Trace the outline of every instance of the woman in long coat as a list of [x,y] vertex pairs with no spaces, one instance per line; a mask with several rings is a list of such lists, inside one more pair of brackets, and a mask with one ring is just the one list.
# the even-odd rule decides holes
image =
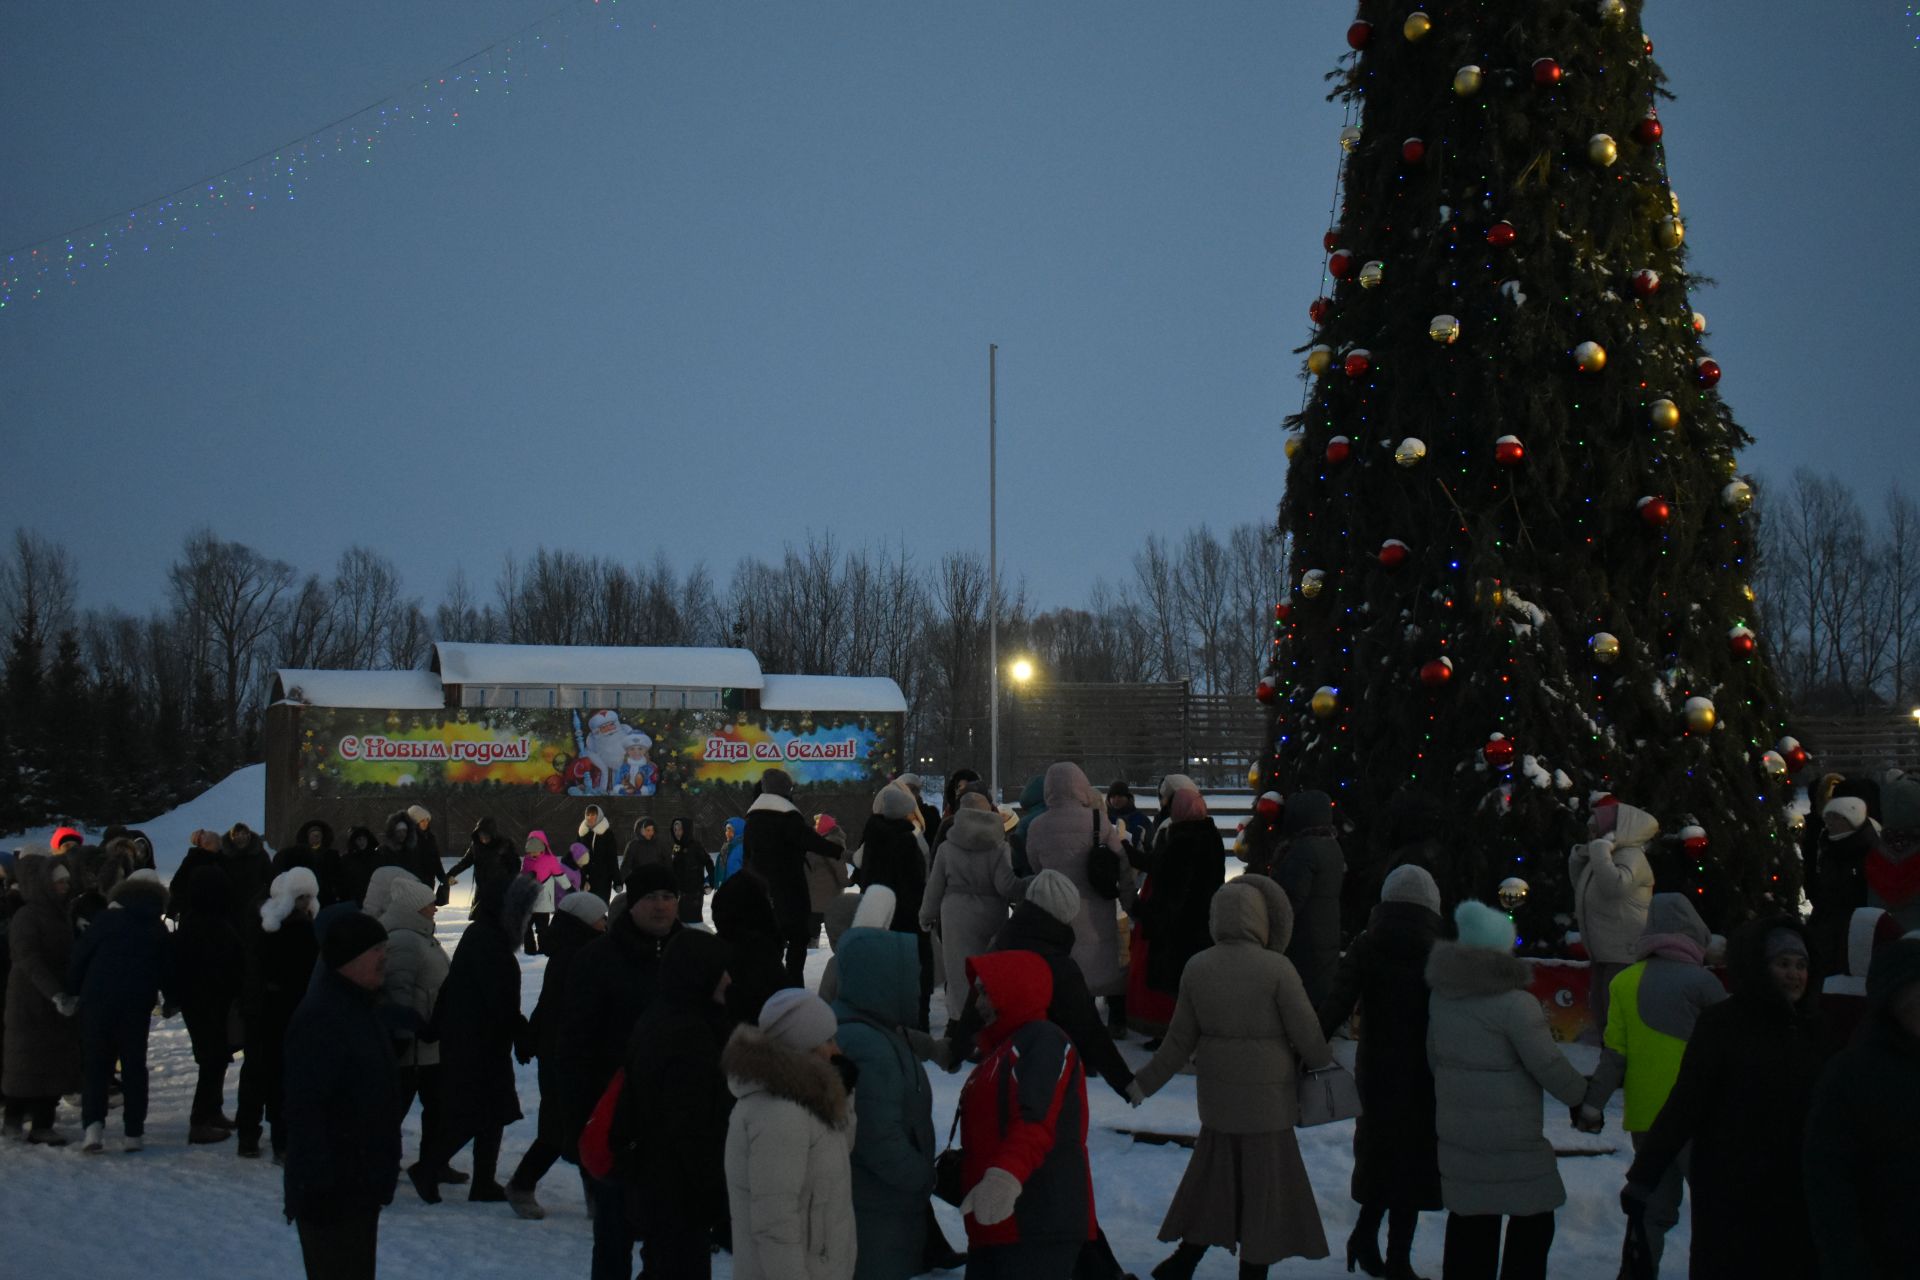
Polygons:
[[1182,789],[1174,794],[1165,840],[1149,855],[1150,887],[1135,910],[1136,921],[1141,923],[1149,944],[1145,975],[1148,986],[1164,994],[1178,995],[1181,975],[1190,959],[1211,946],[1209,905],[1224,881],[1225,845],[1199,791]]
[[697,924],[702,922],[705,891],[713,870],[713,861],[685,818],[675,817],[669,827],[670,861],[677,889],[680,895],[678,917],[682,923]]
[[968,994],[964,964],[968,957],[985,953],[1007,920],[1011,906],[1021,897],[1020,880],[1014,875],[1004,822],[985,796],[967,792],[947,822],[948,837],[938,848],[918,913],[921,929],[938,933],[943,951],[948,1017],[957,1021]]
[[1116,1000],[1124,995],[1125,975],[1119,953],[1117,908],[1115,897],[1097,891],[1089,874],[1089,862],[1096,843],[1120,860],[1124,858],[1121,829],[1108,822],[1102,805],[1097,805],[1086,775],[1077,764],[1062,761],[1047,768],[1044,784],[1045,811],[1034,819],[1026,834],[1026,855],[1033,872],[1053,869],[1067,875],[1081,896],[1080,913],[1074,924],[1076,939],[1073,955],[1094,995]]
[[1288,1257],[1325,1258],[1329,1254],[1315,1199],[1293,1131],[1298,1120],[1297,1067],[1323,1068],[1334,1061],[1297,973],[1284,954],[1293,930],[1292,910],[1282,889],[1267,877],[1244,875],[1215,894],[1211,907],[1213,947],[1192,959],[1183,975],[1173,1021],[1154,1059],[1137,1073],[1131,1097],[1137,1103],[1158,1090],[1190,1061],[1196,1062],[1200,1136],[1158,1236],[1180,1242],[1176,1252],[1153,1271],[1157,1280],[1189,1280],[1208,1247],[1239,1248],[1241,1278],[1265,1277],[1267,1267]]
[[[1364,1111],[1356,1121],[1351,1196],[1362,1208],[1347,1247],[1347,1258],[1373,1276],[1411,1276],[1411,1249],[1420,1211],[1442,1209],[1437,1147],[1434,1081],[1426,1051],[1430,993],[1424,976],[1433,946],[1443,935],[1439,890],[1431,875],[1420,867],[1401,866],[1387,876],[1367,929],[1355,939],[1334,973],[1329,995],[1318,1011],[1323,1032],[1329,1036],[1359,1008],[1362,1014],[1356,1076]],[[1388,1248],[1383,1260],[1377,1238],[1384,1217],[1388,1223]]]
[[75,940],[64,908],[71,873],[58,859],[43,854],[23,855],[15,861],[12,874],[24,903],[8,920],[9,971],[6,988],[4,1066],[0,1068],[0,1090],[4,1090],[6,1133],[17,1137],[26,1121],[29,1142],[59,1147],[69,1140],[52,1127],[59,1098],[80,1088],[82,1072],[81,1039],[73,1016],[77,1001],[66,985]]

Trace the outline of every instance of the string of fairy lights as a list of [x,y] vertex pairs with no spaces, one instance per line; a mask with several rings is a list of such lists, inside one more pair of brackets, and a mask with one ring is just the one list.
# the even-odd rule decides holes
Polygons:
[[571,0],[516,32],[404,86],[376,101],[231,167],[103,218],[0,252],[0,317],[21,312],[22,306],[73,289],[129,261],[173,253],[195,243],[216,241],[252,216],[299,202],[315,183],[363,169],[397,138],[458,129],[480,103],[505,101],[532,81],[564,71],[585,42],[626,30],[629,24],[618,0]]

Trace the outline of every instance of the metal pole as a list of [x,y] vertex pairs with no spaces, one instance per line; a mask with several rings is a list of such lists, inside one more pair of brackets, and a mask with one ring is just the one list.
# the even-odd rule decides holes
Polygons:
[[999,772],[999,677],[997,655],[997,638],[999,615],[999,589],[997,547],[997,345],[989,343],[989,560],[990,588],[989,611],[990,689],[990,786],[997,804],[1002,796]]

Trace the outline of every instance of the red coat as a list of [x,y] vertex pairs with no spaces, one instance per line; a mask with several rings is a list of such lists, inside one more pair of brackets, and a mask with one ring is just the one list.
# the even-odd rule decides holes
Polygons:
[[1086,1147],[1087,1100],[1083,1065],[1067,1034],[1044,1016],[1052,995],[1052,976],[1045,961],[1029,951],[1004,951],[968,959],[968,978],[983,985],[999,1016],[979,1033],[978,1043],[986,1056],[969,1077],[959,1103],[963,1164],[963,1190],[971,1190],[993,1166],[1011,1173],[1023,1186],[1012,1217],[991,1227],[966,1217],[969,1244],[978,1247],[1049,1241],[1086,1241],[1096,1235],[1095,1209]]

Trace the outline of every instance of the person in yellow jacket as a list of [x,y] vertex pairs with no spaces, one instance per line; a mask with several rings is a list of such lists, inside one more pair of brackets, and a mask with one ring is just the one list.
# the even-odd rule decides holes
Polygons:
[[[1663,892],[1652,897],[1646,926],[1636,945],[1639,960],[1612,979],[1601,1057],[1578,1113],[1582,1129],[1598,1132],[1608,1099],[1625,1080],[1625,1113],[1623,1124],[1637,1152],[1672,1090],[1699,1012],[1727,997],[1723,985],[1703,965],[1710,932],[1685,895]],[[1648,1198],[1644,1224],[1657,1271],[1667,1231],[1678,1222],[1688,1157],[1684,1151]]]

